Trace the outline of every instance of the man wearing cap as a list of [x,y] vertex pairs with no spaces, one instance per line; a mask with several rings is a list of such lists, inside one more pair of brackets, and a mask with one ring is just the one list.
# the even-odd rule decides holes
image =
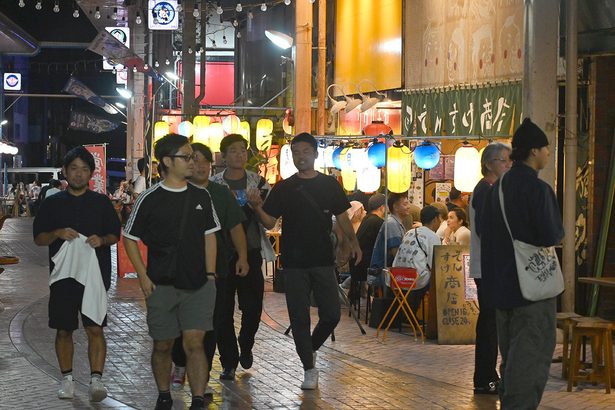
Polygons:
[[520,289],[512,241],[503,218],[498,193],[500,183],[502,188],[506,215],[513,238],[536,246],[547,247],[559,244],[564,236],[561,216],[554,191],[548,184],[538,178],[538,172],[548,164],[549,153],[548,140],[544,132],[527,117],[513,135],[511,158],[514,162],[510,170],[494,184],[485,197],[482,211],[476,223],[481,245],[481,266],[484,303],[495,308],[498,339],[502,360],[500,371],[501,381],[499,392],[503,409],[534,409],[538,407],[547,381],[555,344],[556,314],[556,297],[534,302],[524,299]]
[[[266,227],[273,228],[277,218],[282,217],[281,257],[285,275],[286,300],[294,341],[305,372],[301,388],[308,390],[318,388],[318,372],[315,366],[316,352],[331,334],[340,319],[340,306],[337,279],[335,273],[333,248],[330,236],[333,215],[351,247],[351,255],[358,263],[361,259],[361,250],[346,211],[350,206],[342,188],[336,180],[314,170],[314,162],[318,156],[316,139],[308,133],[301,133],[292,140],[291,149],[294,163],[298,171],[295,175],[276,184],[264,204],[257,190],[250,191],[248,197],[255,212]],[[318,308],[319,322],[310,335],[310,295],[312,291]]]

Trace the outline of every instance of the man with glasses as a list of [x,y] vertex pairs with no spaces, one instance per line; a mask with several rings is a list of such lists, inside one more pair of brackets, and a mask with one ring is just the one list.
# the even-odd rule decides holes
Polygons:
[[[213,312],[215,303],[216,233],[220,227],[209,193],[187,182],[194,172],[194,154],[187,138],[176,134],[168,134],[156,143],[154,153],[165,176],[164,181],[150,188],[139,196],[124,229],[124,242],[127,253],[137,272],[141,287],[146,299],[148,329],[154,342],[151,361],[152,368],[159,392],[156,409],[171,409],[173,404],[170,392],[171,354],[174,341],[180,334],[183,338],[183,346],[187,356],[187,371],[192,394],[192,403],[190,410],[204,408],[204,393],[208,368],[203,348],[204,333],[213,329]],[[148,248],[147,268],[142,260],[137,244],[137,240],[142,240]]]

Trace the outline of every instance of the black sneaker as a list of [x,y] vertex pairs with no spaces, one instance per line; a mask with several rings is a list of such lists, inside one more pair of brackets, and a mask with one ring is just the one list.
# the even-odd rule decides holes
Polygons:
[[242,351],[242,355],[240,355],[239,360],[240,365],[241,363],[242,368],[247,370],[251,368],[253,364],[253,356],[252,352],[245,354],[244,355]]
[[494,395],[498,394],[499,380],[497,381],[493,381],[488,384],[489,385],[474,388],[474,394],[483,394]]
[[164,399],[158,398],[156,405],[155,410],[172,410],[173,404],[173,400],[171,399]]
[[224,368],[220,376],[220,379],[223,380],[227,380],[234,381],[235,379],[235,368]]

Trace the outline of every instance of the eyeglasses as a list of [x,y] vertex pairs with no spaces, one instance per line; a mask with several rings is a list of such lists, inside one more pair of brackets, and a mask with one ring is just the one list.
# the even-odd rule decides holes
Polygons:
[[194,161],[196,158],[196,154],[194,153],[190,154],[180,155],[168,155],[168,157],[177,158],[181,158],[187,162],[191,161],[190,160]]

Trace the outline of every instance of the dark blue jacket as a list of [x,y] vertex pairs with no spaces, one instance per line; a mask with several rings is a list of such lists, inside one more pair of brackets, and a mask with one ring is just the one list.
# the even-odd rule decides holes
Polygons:
[[503,219],[498,194],[499,184],[502,183],[506,213],[513,237],[518,240],[537,246],[553,246],[560,243],[564,235],[561,215],[554,192],[548,184],[538,178],[538,173],[530,167],[520,162],[515,162],[510,170],[494,184],[485,197],[476,228],[481,240],[481,249],[482,285],[484,289],[485,304],[500,309],[510,309],[533,303],[523,298],[520,290],[511,238]]

